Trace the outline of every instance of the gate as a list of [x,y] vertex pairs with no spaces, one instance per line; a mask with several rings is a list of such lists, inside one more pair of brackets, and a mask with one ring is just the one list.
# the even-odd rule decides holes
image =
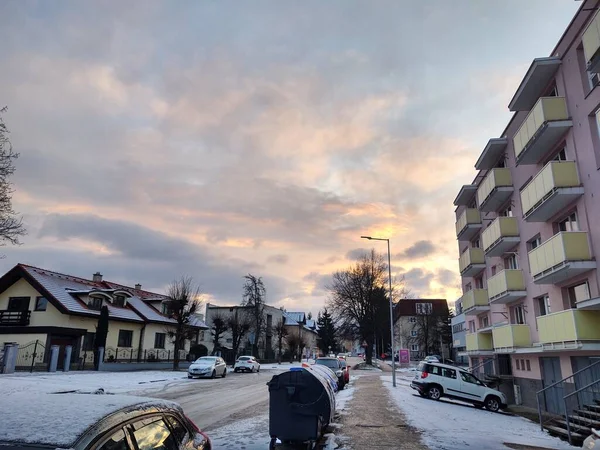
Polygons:
[[17,360],[15,370],[18,371],[27,371],[31,372],[36,371],[48,371],[48,365],[45,361],[45,346],[41,341],[37,340],[18,347]]

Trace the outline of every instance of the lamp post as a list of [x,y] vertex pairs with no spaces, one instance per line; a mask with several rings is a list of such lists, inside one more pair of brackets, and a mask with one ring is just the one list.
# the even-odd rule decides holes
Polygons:
[[392,356],[392,369],[393,387],[396,387],[395,359],[394,325],[393,312],[392,290],[391,269],[391,262],[390,243],[390,239],[379,238],[368,236],[361,236],[361,239],[375,240],[380,241],[387,241],[388,263],[388,272],[389,294],[390,323],[391,342]]

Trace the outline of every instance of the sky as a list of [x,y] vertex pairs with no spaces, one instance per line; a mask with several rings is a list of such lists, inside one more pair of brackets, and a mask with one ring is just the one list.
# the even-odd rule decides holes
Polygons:
[[461,185],[470,183],[475,175],[474,163],[489,139],[500,135],[510,117],[507,105],[534,57],[548,56],[581,3],[570,0],[506,0],[499,2],[475,0],[271,1],[38,1],[6,0],[0,3],[0,105],[9,107],[3,116],[15,150],[19,152],[13,201],[28,230],[21,246],[1,248],[0,272],[20,262],[87,278],[99,270],[107,279],[163,293],[169,282],[183,275],[192,276],[209,303],[239,304],[245,273],[262,277],[267,290],[267,304],[316,313],[325,304],[332,272],[346,268],[372,248],[385,254],[385,243],[359,239],[362,234],[391,239],[393,277],[404,280],[412,296],[455,299],[461,296],[453,201]]

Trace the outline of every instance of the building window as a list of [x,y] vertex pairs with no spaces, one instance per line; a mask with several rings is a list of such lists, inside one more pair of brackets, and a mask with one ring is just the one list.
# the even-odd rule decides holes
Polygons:
[[432,313],[433,306],[432,303],[416,303],[415,306],[416,310],[416,314],[421,315],[427,315]]
[[586,280],[585,282],[568,288],[568,294],[570,302],[572,308],[577,308],[577,303],[586,300],[590,299],[590,295],[588,282]]
[[227,338],[226,341],[226,343],[231,344],[232,342],[232,338]]
[[529,361],[529,359],[525,361],[526,363],[526,369],[527,371],[531,371],[530,359]]
[[469,329],[470,333],[474,333],[475,331],[475,321],[471,320],[470,322],[469,320]]
[[551,313],[550,300],[549,296],[547,295],[543,295],[545,296],[539,297],[536,300],[537,304],[539,313],[538,316],[543,316],[547,315]]
[[157,333],[159,332],[155,333],[155,337],[154,348],[157,349],[165,349],[166,333]]
[[91,297],[88,301],[88,308],[91,309],[96,310],[100,310],[102,307],[102,298],[98,297]]
[[518,359],[515,360],[516,365],[516,369],[519,370],[521,369],[520,362],[520,360]]
[[541,238],[539,235],[529,241],[528,242],[528,249],[531,250],[532,250],[540,246],[541,244]]
[[113,304],[116,306],[124,307],[125,305],[125,296],[121,295],[116,295],[114,298]]
[[94,342],[96,333],[91,332],[87,332],[84,336],[83,346],[82,350],[87,352],[88,351],[92,351],[94,348]]
[[506,269],[515,270],[519,269],[517,254],[513,254],[504,260]]
[[35,307],[35,311],[46,311],[47,307],[47,299],[44,297],[37,297],[36,300]]
[[477,240],[472,241],[472,248],[481,248],[480,239],[475,239]]
[[517,324],[526,324],[526,316],[524,307],[521,305],[515,307],[513,311],[514,313],[514,323]]
[[133,331],[129,330],[119,330],[118,339],[118,347],[132,347],[132,345]]
[[203,330],[199,332],[199,340],[204,342],[205,338],[204,330]]
[[504,217],[513,217],[513,215],[512,206],[509,206],[501,212],[500,215]]
[[552,161],[567,161],[566,152],[566,148],[564,147],[553,157]]
[[555,84],[545,97],[556,97],[558,96],[558,92],[556,87]]
[[10,297],[9,299],[8,306],[8,310],[11,311],[28,311],[29,309],[30,297]]
[[409,323],[416,323],[416,317],[412,316],[410,317],[409,318]]
[[479,322],[480,328],[487,328],[489,325],[489,320],[488,316],[484,316],[479,318]]
[[496,265],[493,265],[491,268],[491,274],[492,276],[496,275],[497,269]]
[[413,330],[411,332],[411,336],[414,337],[418,336],[417,335],[417,331]]
[[416,352],[419,350],[418,344],[411,344],[411,351]]
[[559,232],[564,232],[579,231],[577,216],[576,212],[574,212],[563,220],[557,223],[557,227]]

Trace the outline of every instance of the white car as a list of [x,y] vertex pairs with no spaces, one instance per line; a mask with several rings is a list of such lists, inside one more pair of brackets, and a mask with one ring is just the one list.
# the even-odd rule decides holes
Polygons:
[[246,371],[254,373],[255,372],[260,372],[260,365],[256,359],[252,356],[240,356],[236,361],[234,367],[234,372],[241,372]]
[[411,383],[411,388],[417,390],[422,397],[427,397],[433,400],[438,400],[443,397],[452,398],[471,403],[478,408],[485,408],[494,413],[507,407],[506,395],[497,390],[490,388],[466,370],[454,366],[433,362],[429,363],[421,362],[418,368],[418,372]]
[[227,367],[225,362],[221,357],[215,356],[207,356],[199,358],[190,365],[188,369],[188,378],[201,377],[206,377],[215,378],[218,376],[225,378],[227,374]]

